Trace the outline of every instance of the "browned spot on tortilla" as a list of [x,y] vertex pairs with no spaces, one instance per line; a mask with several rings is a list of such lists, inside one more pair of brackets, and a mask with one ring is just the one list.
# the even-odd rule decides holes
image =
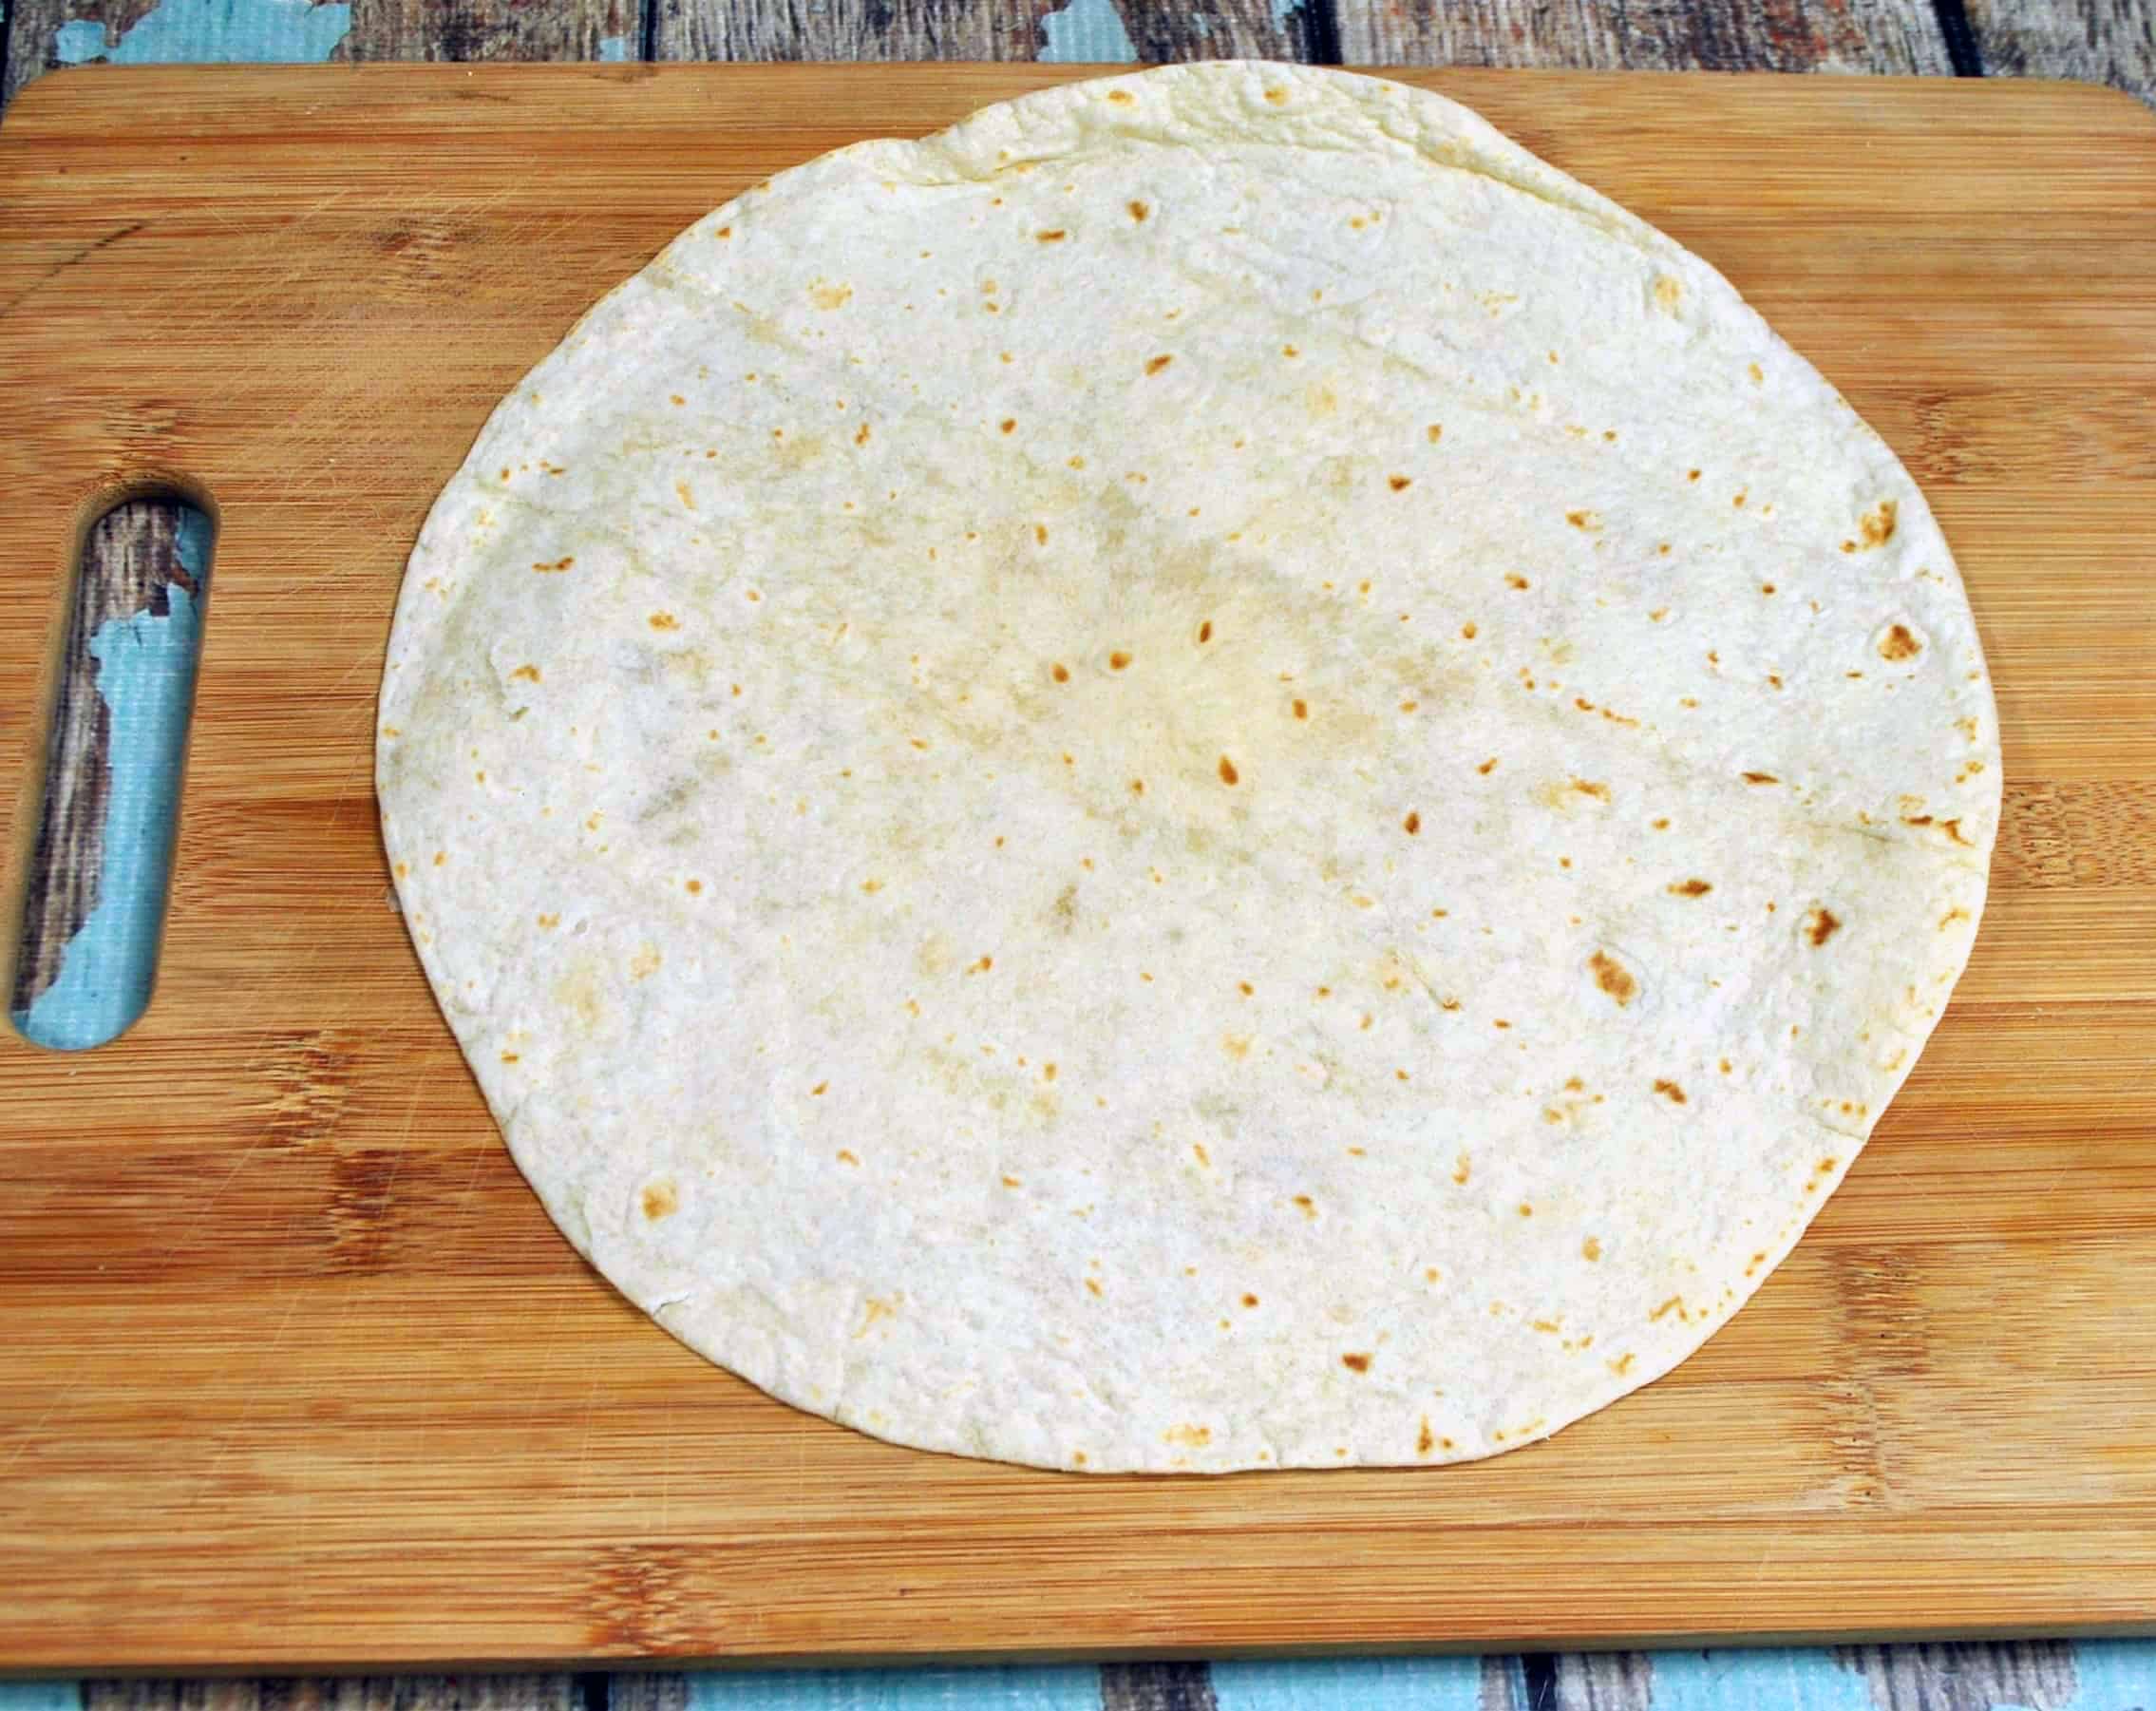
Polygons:
[[1575,792],[1586,795],[1605,802],[1611,799],[1610,789],[1606,784],[1574,777],[1571,781],[1571,788]]
[[993,959],[991,955],[984,954],[965,971],[969,974],[976,974],[990,972],[993,968]]
[[1921,643],[1904,623],[1895,622],[1880,643],[1878,651],[1882,657],[1891,662],[1902,661],[1916,656],[1921,650]]
[[1677,1310],[1683,1318],[1683,1304],[1681,1296],[1673,1296],[1652,1310],[1649,1317],[1651,1321],[1657,1321],[1673,1310]]
[[1130,789],[1133,794],[1143,795],[1145,788],[1143,779],[1131,779],[1130,784]]
[[853,295],[850,285],[840,284],[815,287],[810,292],[811,299],[820,310],[834,311],[843,306]]
[[1036,240],[1042,243],[1052,243],[1064,241],[1069,235],[1066,229],[1052,229],[1036,232]]
[[1468,1154],[1464,1151],[1458,1154],[1452,1179],[1457,1185],[1465,1186],[1468,1183],[1471,1173],[1471,1162]]
[[1533,1209],[1530,1203],[1521,1202],[1517,1208],[1519,1215],[1524,1218],[1532,1217]]
[[542,914],[536,916],[537,924],[542,929],[552,929],[558,925],[559,918],[558,913]]
[[1628,1353],[1619,1359],[1606,1362],[1613,1374],[1621,1377],[1627,1373],[1634,1362],[1634,1354]]
[[1288,98],[1286,91],[1282,88],[1276,86],[1267,88],[1264,92],[1264,99],[1270,104],[1277,105],[1285,104]]
[[1494,1018],[1492,1024],[1494,1028],[1501,1030],[1509,1030],[1513,1024],[1506,1018]]
[[821,1096],[828,1091],[829,1083],[827,1080],[817,1083],[810,1091],[811,1096]]
[[1807,938],[1814,947],[1823,946],[1844,923],[1829,910],[1823,905],[1811,911],[1807,917]]
[[1389,485],[1392,490],[1396,492],[1404,490],[1411,485],[1411,478],[1404,475],[1394,474],[1389,477]]
[[1255,1293],[1246,1293],[1241,1296],[1241,1304],[1246,1308],[1255,1308],[1259,1305],[1259,1299]]
[[1661,274],[1655,278],[1653,289],[1654,295],[1657,303],[1666,310],[1675,309],[1681,295],[1681,286],[1674,277]]
[[1404,830],[1409,835],[1416,835],[1420,833],[1421,823],[1419,812],[1410,810],[1403,822]]
[[553,574],[568,571],[575,562],[573,556],[565,556],[559,560],[549,562],[540,561],[532,563],[533,572]]
[[1202,1447],[1210,1443],[1211,1435],[1210,1428],[1202,1425],[1185,1423],[1173,1427],[1163,1434],[1163,1442],[1188,1447]]
[[1054,681],[1060,684],[1069,682],[1070,675],[1067,667],[1060,662],[1051,664],[1050,675]]
[[1294,717],[1299,720],[1308,720],[1308,707],[1306,701],[1297,698],[1293,701],[1292,706]]
[[1741,490],[1732,496],[1731,504],[1734,507],[1741,508],[1746,505],[1748,498],[1748,491]]
[[854,443],[858,446],[865,446],[871,438],[871,428],[867,423],[863,423],[854,437]]
[[670,613],[660,612],[651,615],[648,620],[650,627],[656,631],[667,632],[680,629],[679,620]]
[[651,1221],[661,1220],[677,1210],[679,1203],[677,1191],[672,1182],[662,1182],[647,1186],[642,1191],[641,1204],[644,1216]]
[[1665,888],[1670,894],[1691,898],[1695,898],[1708,894],[1712,888],[1711,883],[1699,878],[1693,878],[1672,884]]
[[1036,523],[1033,530],[1038,544],[1046,545],[1049,538],[1049,532],[1045,525]]
[[1101,1297],[1104,1293],[1097,1280],[1088,1277],[1085,1281],[1086,1286],[1090,1293],[1096,1297]]
[[1582,531],[1593,532],[1599,530],[1601,525],[1598,514],[1585,510],[1572,510],[1565,513],[1565,520],[1572,526]]
[[510,674],[511,680],[525,680],[536,684],[541,680],[541,675],[536,665],[527,663],[519,667]]
[[1498,758],[1493,756],[1479,765],[1477,770],[1485,776],[1492,771],[1498,763]]
[[1435,1438],[1428,1419],[1425,1416],[1421,1420],[1416,1446],[1418,1454],[1428,1455],[1434,1446]]
[[504,1052],[500,1055],[500,1060],[505,1064],[512,1064],[520,1061],[520,1055],[516,1053]]
[[1232,787],[1238,784],[1239,775],[1230,757],[1224,754],[1220,757],[1217,770],[1222,784]]
[[1134,221],[1143,222],[1147,219],[1150,211],[1146,203],[1133,200],[1126,204],[1127,211]]
[[1108,664],[1112,670],[1120,672],[1127,668],[1133,660],[1130,653],[1119,650],[1110,653]]
[[1117,105],[1127,105],[1134,104],[1134,97],[1125,90],[1115,89],[1107,92],[1106,99]]
[[1779,784],[1778,776],[1763,772],[1746,771],[1740,774],[1744,781],[1751,786]]
[[1581,1250],[1583,1258],[1590,1262],[1598,1262],[1602,1252],[1600,1245],[1596,1237],[1590,1235],[1584,1239]]
[[1209,642],[1213,633],[1213,626],[1210,618],[1201,621],[1198,634],[1198,642],[1201,645]]
[[1598,987],[1622,1007],[1629,1004],[1639,989],[1634,976],[1604,951],[1598,949],[1591,956],[1588,965],[1595,975]]
[[1883,545],[1893,538],[1897,528],[1897,502],[1882,499],[1875,507],[1862,514],[1859,521],[1862,544],[1868,549]]
[[1373,1357],[1368,1353],[1348,1353],[1342,1355],[1341,1359],[1343,1365],[1359,1374],[1369,1372]]
[[1507,573],[1505,580],[1507,586],[1516,590],[1526,590],[1531,586],[1528,580],[1516,573]]
[[1298,1194],[1293,1197],[1293,1203],[1309,1218],[1314,1219],[1316,1214],[1314,1201],[1308,1194]]
[[1145,363],[1145,371],[1148,375],[1157,374],[1172,363],[1173,355],[1164,353],[1154,356]]
[[701,893],[703,887],[700,880],[692,878],[685,882],[685,889],[691,895],[697,895]]
[[1477,627],[1474,622],[1470,621],[1463,624],[1460,634],[1464,639],[1473,640],[1477,634]]
[[1668,1098],[1674,1103],[1681,1105],[1687,1103],[1687,1097],[1681,1086],[1670,1080],[1658,1078],[1653,1082],[1653,1092]]

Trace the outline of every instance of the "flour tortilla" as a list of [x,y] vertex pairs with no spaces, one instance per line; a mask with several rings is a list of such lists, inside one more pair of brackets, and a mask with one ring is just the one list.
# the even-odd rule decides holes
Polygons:
[[1464,1461],[1528,1444],[1662,1374],[1702,1343],[1770,1273],[1849,1168],[1939,1018],[1976,932],[1999,804],[1998,728],[1970,605],[1926,503],[1883,443],[1703,261],[1447,101],[1372,78],[1220,63],[1079,84],[992,107],[938,137],[857,145],[787,173],[705,219],[596,309],[498,409],[425,525],[401,596],[382,694],[379,780],[388,853],[424,966],[520,1167],[575,1246],[674,1336],[785,1401],[899,1443],[1071,1470],[1196,1470]]

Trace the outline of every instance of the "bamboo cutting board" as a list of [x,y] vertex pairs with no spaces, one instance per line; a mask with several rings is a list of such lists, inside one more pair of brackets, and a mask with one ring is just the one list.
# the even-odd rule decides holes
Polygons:
[[74,72],[41,81],[0,130],[0,791],[19,889],[71,542],[101,495],[161,481],[207,496],[220,524],[170,918],[156,1001],[120,1042],[69,1059],[0,1040],[0,1667],[426,1664],[536,1659],[1098,1655],[2156,1628],[2156,124],[2128,99],[2066,86],[1414,72],[1704,253],[1884,432],[1926,488],[1962,561],[2000,695],[2009,790],[1991,910],[1967,980],[1917,1074],[1811,1234],[1739,1319],[1675,1374],[1541,1446],[1468,1468],[1161,1480],[1050,1474],[897,1450],[793,1413],[691,1356],[615,1297],[555,1232],[509,1163],[389,907],[370,791],[373,696],[399,571],[426,508],[492,405],[598,293],[745,183],[861,135],[921,131],[1066,73],[1034,67],[622,67]]

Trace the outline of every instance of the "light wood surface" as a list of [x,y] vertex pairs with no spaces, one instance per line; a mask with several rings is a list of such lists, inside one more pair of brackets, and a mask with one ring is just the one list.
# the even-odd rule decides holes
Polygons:
[[73,522],[106,483],[169,470],[214,497],[221,524],[162,978],[142,1024],[82,1059],[0,1043],[0,1664],[187,1665],[555,1659],[1141,1653],[2156,1627],[2156,885],[2147,851],[2156,833],[2156,123],[2121,96],[2035,85],[1419,74],[1703,251],[1893,439],[1931,495],[1964,566],[2000,694],[2010,794],[1992,914],[1955,1009],[1877,1139],[1798,1252],[1730,1328],[1671,1378],[1536,1449],[1461,1470],[1093,1481],[902,1452],[789,1412],[681,1350],[574,1259],[509,1165],[389,909],[369,790],[372,694],[398,572],[424,509],[490,406],[597,293],[728,191],[858,134],[920,130],[1057,73],[1018,67],[626,67],[70,73],[27,95],[0,131],[0,664],[15,883]]

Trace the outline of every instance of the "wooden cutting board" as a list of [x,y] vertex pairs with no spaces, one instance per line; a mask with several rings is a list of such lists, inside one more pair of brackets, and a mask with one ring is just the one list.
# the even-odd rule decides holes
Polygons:
[[16,827],[16,890],[71,544],[102,495],[166,482],[208,497],[220,522],[172,906],[156,1001],[120,1042],[75,1058],[0,1040],[0,1665],[27,1667],[1171,1653],[2156,1628],[2156,123],[2127,98],[2068,86],[1414,72],[1704,253],[1881,428],[1926,487],[1961,559],[2000,694],[2009,789],[1991,914],[1946,1023],[1846,1185],[1754,1303],[1679,1372],[1543,1445],[1474,1467],[1183,1480],[1062,1476],[897,1450],[791,1412],[678,1347],[577,1260],[511,1168],[391,910],[370,794],[372,699],[401,565],[426,508],[492,405],[596,297],[690,219],[752,181],[863,134],[922,131],[1067,72],[1030,67],[633,67],[76,71],[41,81],[0,130],[0,811]]

